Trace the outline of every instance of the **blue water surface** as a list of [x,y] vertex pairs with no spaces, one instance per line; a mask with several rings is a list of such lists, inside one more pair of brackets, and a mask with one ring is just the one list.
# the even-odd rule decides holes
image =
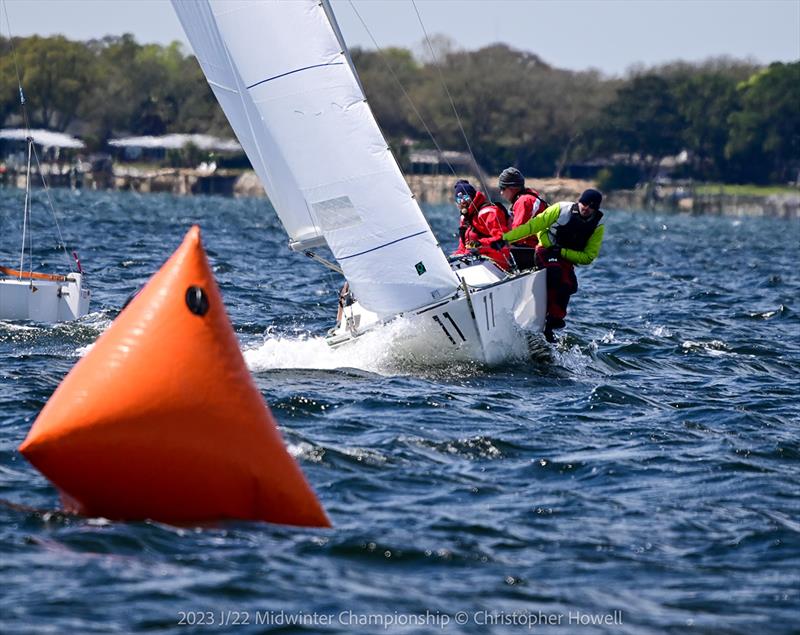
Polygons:
[[[76,323],[45,326],[0,321],[0,633],[252,632],[311,633],[797,633],[800,622],[800,275],[800,225],[797,220],[608,211],[606,240],[596,264],[579,269],[580,292],[572,298],[566,331],[557,347],[540,346],[528,358],[498,367],[421,365],[393,360],[383,346],[346,353],[328,351],[322,337],[333,321],[340,278],[286,247],[286,237],[265,200],[57,191],[54,196],[66,242],[78,250],[93,292],[92,313]],[[16,452],[34,419],[62,378],[116,315],[124,300],[165,261],[194,222],[198,224],[245,357],[290,446],[335,524],[330,531],[231,521],[214,527],[176,527],[154,522],[115,522],[64,515],[55,488]],[[65,264],[46,208],[39,197],[32,211],[36,269],[55,270]],[[18,266],[21,194],[0,190],[0,261]],[[424,211],[446,249],[454,247],[457,218],[451,207],[429,207]]]

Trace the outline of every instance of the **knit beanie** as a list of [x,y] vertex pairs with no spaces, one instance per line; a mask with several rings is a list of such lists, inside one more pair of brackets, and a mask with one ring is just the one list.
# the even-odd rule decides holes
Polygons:
[[499,188],[510,187],[515,187],[524,188],[524,178],[521,172],[516,167],[509,167],[502,171],[499,177]]

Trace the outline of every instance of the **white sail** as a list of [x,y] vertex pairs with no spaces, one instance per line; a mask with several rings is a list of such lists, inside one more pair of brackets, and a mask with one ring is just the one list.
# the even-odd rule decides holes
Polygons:
[[458,284],[372,115],[344,47],[337,38],[338,28],[320,0],[171,0],[206,77],[256,171],[292,242],[299,248],[326,243],[341,266],[354,293],[364,307],[386,317],[428,304],[455,291]]

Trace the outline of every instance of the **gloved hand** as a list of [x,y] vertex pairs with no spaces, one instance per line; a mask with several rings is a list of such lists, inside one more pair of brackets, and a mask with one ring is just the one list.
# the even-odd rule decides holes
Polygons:
[[501,238],[490,243],[490,247],[493,249],[497,250],[501,250],[505,247],[509,245],[508,241],[505,240]]
[[478,256],[480,252],[479,248],[475,247],[468,249],[468,251],[469,255],[474,256]]
[[557,262],[560,257],[561,253],[561,248],[557,246],[553,246],[548,248],[543,251],[543,257],[546,262]]

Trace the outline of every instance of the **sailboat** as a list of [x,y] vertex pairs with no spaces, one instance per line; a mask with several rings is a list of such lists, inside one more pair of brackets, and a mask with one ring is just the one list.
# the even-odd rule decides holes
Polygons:
[[[22,247],[20,252],[19,269],[0,265],[0,320],[24,320],[47,323],[51,323],[74,320],[88,313],[91,293],[84,283],[81,266],[76,254],[70,259],[64,244],[44,174],[36,150],[36,142],[54,135],[46,130],[30,130],[22,86],[19,80],[19,94],[23,120],[25,127],[23,132],[27,151],[26,187],[23,211],[22,234]],[[40,177],[68,264],[69,272],[65,274],[34,272],[30,221],[31,221],[33,159],[37,164]],[[28,251],[29,268],[25,267],[26,247]],[[10,42],[13,48],[13,38]]]
[[[53,133],[46,130],[31,130],[28,121],[26,102],[21,79],[17,70],[18,91],[24,129],[17,131],[26,142],[27,157],[22,229],[22,243],[18,269],[0,265],[0,320],[25,320],[48,323],[74,320],[88,313],[91,292],[85,286],[80,262],[74,251],[72,261],[66,251],[46,181],[36,150],[36,143],[52,139]],[[31,231],[32,182],[32,165],[35,160],[59,236],[70,271],[66,274],[33,272],[33,255]],[[16,67],[16,54],[9,24],[9,42]],[[25,258],[26,246],[28,250],[29,267],[25,269]],[[5,16],[8,21],[7,9],[3,6]]]
[[[345,346],[399,318],[409,319],[412,328],[406,329],[410,346],[426,354],[495,364],[519,353],[528,332],[542,332],[545,317],[546,287],[544,271],[507,274],[489,260],[467,257],[450,263],[438,243],[375,120],[328,0],[255,1],[251,0],[171,0],[209,84],[260,179],[288,235],[290,249],[305,254],[343,274],[354,300],[345,302],[339,320],[326,337],[330,346]],[[330,250],[337,265],[317,253],[323,246]]]

